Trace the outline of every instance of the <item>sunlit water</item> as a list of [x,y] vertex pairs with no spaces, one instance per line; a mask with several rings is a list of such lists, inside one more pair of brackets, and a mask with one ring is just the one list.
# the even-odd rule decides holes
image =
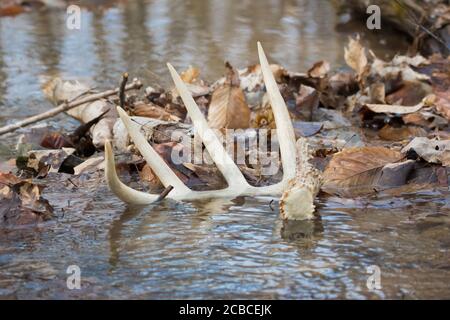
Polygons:
[[[303,298],[450,298],[450,242],[449,193],[442,189],[396,198],[379,196],[366,199],[349,200],[321,196],[318,205],[318,220],[285,225],[279,218],[277,202],[270,198],[243,198],[195,203],[178,203],[167,201],[153,207],[129,208],[107,191],[101,175],[69,180],[67,175],[47,189],[45,196],[56,208],[56,219],[37,228],[0,229],[0,297],[5,298]],[[180,70],[192,65],[200,67],[203,77],[212,82],[224,72],[223,63],[226,59],[239,68],[257,62],[256,41],[261,40],[271,60],[293,71],[306,71],[315,61],[326,59],[335,67],[343,66],[343,47],[349,34],[363,27],[334,29],[340,18],[329,1],[215,1],[129,1],[128,5],[82,12],[82,31],[66,30],[64,11],[38,12],[0,19],[0,125],[46,110],[51,107],[41,93],[41,82],[51,76],[86,79],[100,88],[116,86],[124,70],[153,86],[170,84],[165,62],[170,61]],[[384,32],[374,35],[366,33],[365,38],[380,55],[391,55],[403,47],[398,35]],[[79,265],[82,273],[82,290],[67,290],[66,270],[69,265]],[[382,290],[370,291],[367,286],[367,268],[373,265],[380,267]],[[7,147],[14,144],[17,134],[0,140],[0,157],[4,159],[12,154]],[[54,127],[73,128],[77,123],[63,115],[47,122]]]

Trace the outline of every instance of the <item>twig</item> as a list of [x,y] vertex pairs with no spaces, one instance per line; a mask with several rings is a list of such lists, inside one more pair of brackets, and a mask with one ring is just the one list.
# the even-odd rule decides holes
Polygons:
[[159,195],[159,196],[156,201],[157,202],[161,201],[162,200],[167,197],[167,196],[174,187],[170,185]]
[[119,93],[120,107],[123,109],[125,109],[125,89],[127,81],[129,76],[127,72],[125,72],[124,74],[123,72],[122,81],[120,87]]
[[[116,88],[117,89],[108,90],[103,92],[90,95],[80,99],[76,101],[68,102],[63,103],[53,109],[37,115],[27,118],[23,120],[10,125],[5,126],[0,128],[0,135],[14,131],[20,128],[40,121],[46,119],[50,118],[60,113],[74,108],[81,105],[88,103],[111,96],[119,93],[120,89]],[[142,83],[137,80],[130,83],[132,84],[127,85],[123,91],[126,91],[135,89],[139,89],[142,87]]]

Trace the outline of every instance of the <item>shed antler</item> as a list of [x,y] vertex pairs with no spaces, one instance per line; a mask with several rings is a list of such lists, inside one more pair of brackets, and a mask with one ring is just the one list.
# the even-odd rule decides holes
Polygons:
[[[209,127],[204,117],[185,84],[171,64],[167,64],[176,87],[185,105],[194,127],[199,135],[209,154],[227,182],[228,187],[220,190],[204,191],[194,191],[188,188],[177,176],[152,147],[141,133],[139,125],[131,120],[124,110],[119,107],[118,113],[135,145],[151,168],[165,187],[173,186],[173,190],[166,197],[177,200],[188,200],[221,197],[234,197],[242,195],[280,195],[287,189],[289,181],[296,177],[296,145],[295,136],[291,120],[285,103],[281,95],[261,45],[258,41],[258,51],[263,77],[273,110],[281,153],[283,172],[283,179],[278,184],[262,187],[256,187],[249,185],[242,173],[229,155],[216,135]],[[125,202],[133,204],[149,204],[155,202],[158,198],[158,194],[151,194],[135,190],[122,183],[117,176],[111,142],[105,143],[106,179],[112,192]]]

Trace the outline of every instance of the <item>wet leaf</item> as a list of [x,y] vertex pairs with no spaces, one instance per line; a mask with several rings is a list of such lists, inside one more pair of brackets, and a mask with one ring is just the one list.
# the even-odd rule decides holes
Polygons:
[[207,185],[209,189],[220,189],[224,188],[228,185],[220,172],[215,165],[200,165],[189,163],[183,163],[183,166],[190,170],[198,177],[202,185]]
[[32,183],[30,180],[23,180],[11,174],[0,173],[0,225],[22,225],[33,224],[47,220],[51,218],[53,214],[53,209],[49,202],[41,196],[41,194],[43,187]]
[[3,187],[8,186],[12,186],[22,181],[22,179],[18,178],[18,177],[11,173],[6,173],[0,172],[0,191]]
[[27,168],[31,169],[38,173],[41,172],[43,168],[47,167],[48,168],[47,172],[58,172],[66,159],[74,153],[75,149],[71,148],[65,148],[60,150],[33,150],[28,152],[28,157]]
[[43,147],[49,149],[60,149],[64,147],[66,148],[70,147],[74,147],[74,146],[71,140],[67,135],[57,132],[52,132],[45,135],[44,136],[40,144]]
[[174,153],[178,154],[182,154],[183,152],[187,152],[182,144],[174,142],[169,142],[153,145],[154,149],[171,168],[178,177],[186,184],[189,178],[185,173],[183,173],[184,166],[181,164],[176,164],[172,161]]
[[308,137],[316,135],[323,128],[324,124],[320,122],[311,122],[297,121],[293,123],[294,129],[296,136]]
[[348,195],[361,194],[377,192],[377,187],[388,187],[384,185],[380,186],[383,167],[394,164],[404,157],[400,152],[388,148],[380,147],[362,147],[360,148],[349,148],[335,154],[323,174],[324,180],[324,184],[322,188],[325,192],[333,194]]

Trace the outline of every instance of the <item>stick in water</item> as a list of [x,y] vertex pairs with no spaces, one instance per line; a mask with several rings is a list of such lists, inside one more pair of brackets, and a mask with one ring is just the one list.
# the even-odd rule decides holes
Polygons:
[[167,197],[167,196],[174,187],[171,185],[169,185],[159,196],[156,201],[157,202],[161,201],[165,198]]
[[[116,89],[104,91],[104,92],[93,94],[87,96],[71,102],[65,102],[53,109],[37,115],[27,118],[23,120],[10,125],[5,126],[0,128],[0,135],[12,132],[18,129],[29,125],[52,117],[62,112],[69,110],[78,106],[111,96],[119,93],[121,88],[116,88]],[[127,91],[141,88],[142,84],[139,80],[135,80],[130,84],[125,87],[124,91]]]

